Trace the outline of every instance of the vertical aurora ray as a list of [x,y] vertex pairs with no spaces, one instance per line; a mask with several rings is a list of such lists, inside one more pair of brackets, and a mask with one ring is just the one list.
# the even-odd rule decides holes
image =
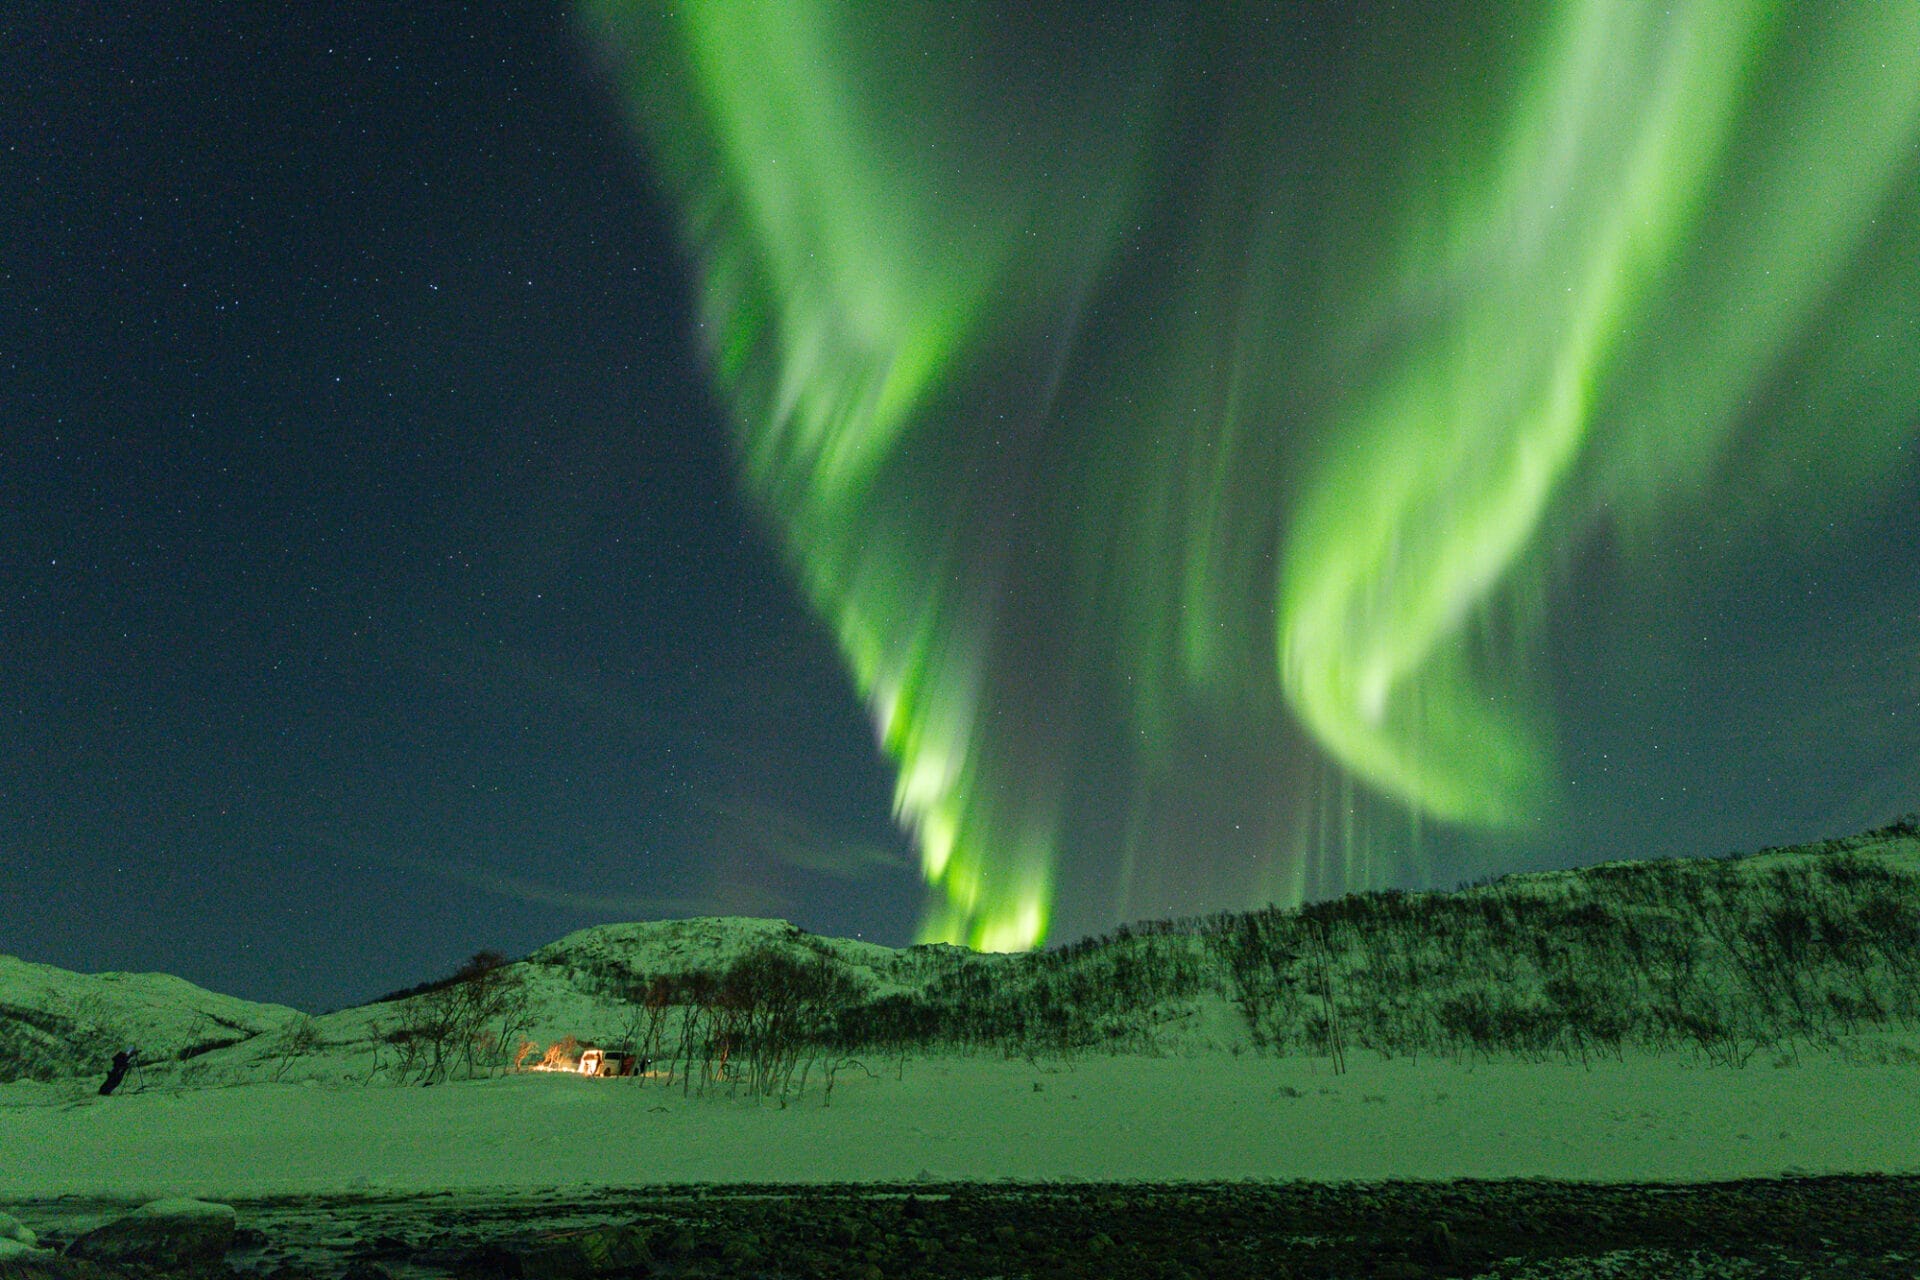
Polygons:
[[1601,532],[1634,555],[1694,528],[1758,529],[1798,502],[1844,507],[1892,484],[1914,435],[1920,344],[1906,302],[1920,295],[1920,0],[1864,5],[1707,0],[1651,8],[1596,0],[1422,7],[1412,15],[1310,6],[1160,4],[1131,25],[1049,6],[744,2],[661,7],[601,0],[586,11],[621,63],[637,123],[683,212],[716,379],[731,402],[745,486],[771,519],[809,599],[831,624],[897,773],[896,812],[914,833],[932,895],[924,936],[998,948],[1033,946],[1064,907],[1082,929],[1125,915],[1333,891],[1420,874],[1425,823],[1520,828],[1551,816],[1559,789],[1537,637],[1566,593],[1562,565]]
[[1280,671],[1292,705],[1331,752],[1361,777],[1442,819],[1507,824],[1539,811],[1546,767],[1542,735],[1486,696],[1464,646],[1468,623],[1530,547],[1591,429],[1596,380],[1636,301],[1655,288],[1719,154],[1761,28],[1761,4],[1700,6],[1659,21],[1632,7],[1590,2],[1567,7],[1549,38],[1538,77],[1514,103],[1511,125],[1481,184],[1453,201],[1454,241],[1412,265],[1394,292],[1443,291],[1338,434],[1289,531],[1281,597]]
[[[1441,288],[1445,295],[1398,350],[1351,421],[1343,423],[1290,528],[1281,596],[1281,671],[1291,702],[1328,750],[1367,781],[1442,819],[1511,824],[1541,810],[1545,738],[1474,679],[1469,624],[1545,531],[1573,467],[1620,436],[1653,432],[1620,503],[1658,514],[1674,488],[1738,445],[1737,396],[1768,364],[1834,277],[1903,164],[1910,177],[1916,103],[1914,8],[1839,11],[1812,49],[1782,51],[1777,7],[1765,3],[1681,5],[1664,12],[1600,2],[1566,5],[1480,191],[1465,191],[1452,207],[1451,240],[1417,259],[1387,297]],[[1624,335],[1680,332],[1664,320],[1714,206],[1758,166],[1775,178],[1736,202],[1756,223],[1757,250],[1779,266],[1718,289],[1725,321],[1659,350],[1634,350]],[[1819,145],[1738,136],[1738,112],[1766,83],[1767,100]],[[1649,382],[1680,390],[1664,409],[1610,414],[1608,382],[1629,397]],[[1849,115],[1834,90],[1844,83],[1869,105],[1845,143],[1831,131]],[[1716,262],[1738,250],[1716,245]]]
[[[935,6],[772,3],[691,5],[670,16],[626,4],[594,7],[592,18],[639,54],[630,88],[660,157],[685,199],[689,237],[704,256],[703,312],[720,381],[736,400],[739,448],[750,490],[776,516],[809,597],[832,622],[885,749],[899,765],[895,810],[915,834],[927,878],[941,894],[927,936],[1003,950],[1032,946],[1047,932],[1054,822],[1032,798],[1010,804],[977,730],[994,601],[989,599],[944,510],[925,511],[892,475],[967,360],[982,356],[987,324],[1003,325],[1025,287],[1045,306],[1095,272],[1133,185],[1125,173],[1139,149],[1124,127],[1092,147],[1038,123],[983,119],[966,83],[943,72],[983,54],[984,35]],[[1010,182],[993,141],[1024,130],[1032,156]]]

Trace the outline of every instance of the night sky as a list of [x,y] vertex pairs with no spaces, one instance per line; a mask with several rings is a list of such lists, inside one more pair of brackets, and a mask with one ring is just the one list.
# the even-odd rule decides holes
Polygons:
[[1349,4],[953,5],[287,6],[77,7],[0,20],[0,290],[0,951],[78,969],[162,969],[237,995],[331,1008],[596,922],[716,913],[784,916],[816,932],[1021,947],[1151,917],[1623,857],[1718,853],[1856,830],[1920,804],[1920,5],[1680,3]]
[[6,44],[4,337],[0,738],[0,951],[79,969],[164,969],[232,993],[326,1007],[444,972],[481,946],[519,953],[592,922],[720,912],[784,915],[817,930],[907,940],[921,895],[888,806],[890,779],[852,687],[736,492],[720,417],[706,388],[669,220],[569,13],[551,6],[267,6],[255,12],[185,4],[117,18],[92,5],[12,26]]

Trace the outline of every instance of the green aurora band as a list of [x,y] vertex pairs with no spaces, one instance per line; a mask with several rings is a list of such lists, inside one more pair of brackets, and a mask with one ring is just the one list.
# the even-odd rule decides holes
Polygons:
[[[1736,542],[1794,509],[1808,528],[1892,488],[1915,430],[1920,386],[1920,0],[1787,4],[1724,0],[1337,7],[1263,4],[1127,5],[1128,24],[1058,5],[709,0],[682,5],[589,3],[589,22],[616,56],[637,123],[684,217],[714,371],[732,409],[747,491],[770,518],[810,601],[830,623],[897,770],[896,812],[914,835],[932,895],[922,936],[996,950],[1034,946],[1048,934],[1068,853],[1093,866],[1072,889],[1118,912],[1173,901],[1197,846],[1236,839],[1198,815],[1230,809],[1246,874],[1212,899],[1292,899],[1421,875],[1421,823],[1510,830],[1550,820],[1560,795],[1539,639],[1572,557],[1604,535],[1626,564],[1707,530]],[[1399,813],[1392,841],[1351,815]]]

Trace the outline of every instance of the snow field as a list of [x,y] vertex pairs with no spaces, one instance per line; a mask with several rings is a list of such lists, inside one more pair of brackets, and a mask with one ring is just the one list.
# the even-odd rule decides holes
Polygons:
[[881,1182],[931,1180],[1342,1180],[1540,1177],[1608,1181],[1696,1181],[1799,1173],[1920,1172],[1920,1064],[1864,1065],[1809,1053],[1796,1065],[1709,1069],[1677,1056],[1628,1055],[1624,1061],[1469,1064],[1353,1055],[1343,1076],[1319,1059],[1210,1054],[1184,1058],[1085,1057],[1069,1065],[962,1056],[909,1059],[899,1079],[890,1065],[841,1072],[828,1107],[817,1082],[784,1110],[764,1099],[689,1096],[655,1083],[529,1074],[419,1088],[267,1083],[98,1097],[79,1083],[0,1085],[0,1200],[30,1200],[62,1195],[222,1198],[377,1189],[408,1191],[712,1182]]

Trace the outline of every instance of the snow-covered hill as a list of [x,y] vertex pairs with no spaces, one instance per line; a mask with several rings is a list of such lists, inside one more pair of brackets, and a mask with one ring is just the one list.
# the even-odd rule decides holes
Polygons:
[[283,1027],[301,1015],[286,1006],[256,1003],[208,991],[165,973],[106,973],[89,976],[0,954],[0,1080],[23,1078],[42,1079],[97,1074],[116,1051],[133,1045],[155,1061],[177,1064],[244,1043]]
[[[20,1079],[0,1083],[0,1152],[58,1153],[58,1159],[0,1160],[0,1201],[67,1195],[233,1195],[603,1184],[980,1179],[1503,1178],[1706,1180],[1811,1172],[1920,1171],[1920,822],[1858,837],[1742,858],[1634,863],[1511,878],[1451,893],[1357,895],[1304,908],[1148,924],[1044,953],[991,957],[946,947],[890,949],[812,936],[777,921],[714,919],[603,926],[574,933],[514,964],[480,963],[408,997],[318,1017],[219,997],[163,975],[81,975],[0,958],[0,1052]],[[504,1070],[521,1047],[564,1040],[651,1048],[653,1071],[623,1082]],[[112,1051],[131,1040],[155,1063],[109,1099],[92,1087]]]
[[1639,1048],[1736,1065],[1775,1047],[1839,1048],[1920,1022],[1920,822],[1910,819],[1860,836],[1735,858],[1631,862],[1509,877],[1451,893],[1363,893],[1306,907],[1145,924],[1045,952],[989,956],[951,947],[894,948],[810,935],[782,921],[724,918],[604,925],[575,932],[514,963],[468,971],[412,996],[317,1017],[215,995],[165,975],[80,975],[0,957],[0,1079],[98,1076],[116,1048],[139,1045],[153,1087],[250,1081],[417,1082],[490,1074],[563,1040],[631,1050],[682,1071],[729,1071],[772,1039],[869,1059],[933,1053],[1062,1059],[1091,1052],[1163,1056],[1249,1051],[1343,1061],[1350,1054],[1592,1059]]
[[703,918],[595,926],[574,932],[530,955],[529,962],[568,970],[592,982],[642,981],[664,973],[719,972],[759,948],[783,950],[798,958],[827,954],[863,979],[863,984],[884,985],[894,980],[906,952],[857,940],[819,938],[782,921],[733,917]]

